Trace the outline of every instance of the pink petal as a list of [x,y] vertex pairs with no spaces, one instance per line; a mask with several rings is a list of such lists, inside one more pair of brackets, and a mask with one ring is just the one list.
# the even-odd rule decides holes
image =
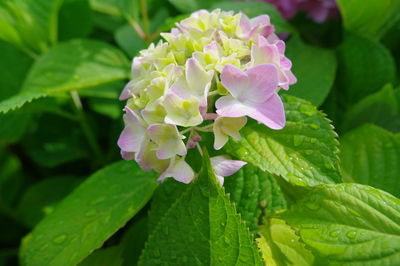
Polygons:
[[248,78],[246,73],[240,69],[230,64],[227,64],[223,69],[221,75],[221,81],[224,87],[236,98],[245,93],[248,86]]
[[245,105],[236,99],[229,95],[220,98],[216,101],[215,105],[217,109],[216,111],[219,115],[227,117],[237,117],[246,116],[247,114],[244,110],[246,109]]
[[135,152],[139,151],[141,145],[142,139],[142,135],[137,134],[129,127],[125,127],[120,136],[117,143],[121,150],[128,152]]
[[125,160],[130,160],[134,159],[135,155],[136,154],[132,152],[128,152],[121,150],[121,157]]
[[216,156],[210,158],[211,162],[211,164],[217,176],[223,176],[223,177],[232,175],[238,171],[243,166],[247,164],[246,162],[238,160],[230,160],[228,157],[224,156]]
[[284,108],[283,104],[279,95],[275,93],[264,103],[252,105],[253,106],[247,106],[243,109],[246,115],[271,128],[272,129],[282,129],[285,125],[285,115]]
[[128,82],[121,93],[119,97],[119,100],[125,100],[131,97],[131,86],[133,85],[134,81],[132,80]]
[[249,69],[247,73],[249,81],[248,89],[244,95],[243,93],[243,99],[245,96],[245,99],[255,103],[260,103],[264,102],[277,90],[278,84],[278,74],[277,70],[275,66],[271,64],[262,64],[264,65],[259,65]]
[[117,143],[120,148],[124,151],[129,152],[139,152],[141,144],[145,139],[146,135],[146,130],[141,120],[133,110],[128,107],[125,107],[126,114],[124,115],[125,127],[120,136]]
[[180,182],[187,184],[191,182],[193,180],[194,176],[194,172],[192,168],[187,164],[183,158],[179,158],[181,159],[172,160],[170,165],[165,172],[161,174],[157,181],[159,182],[163,182],[166,178],[171,177]]

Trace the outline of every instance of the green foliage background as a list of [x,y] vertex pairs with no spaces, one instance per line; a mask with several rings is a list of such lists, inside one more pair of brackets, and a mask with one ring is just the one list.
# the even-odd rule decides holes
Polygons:
[[[317,25],[301,13],[289,21],[284,20],[273,6],[264,3],[212,0],[2,0],[0,7],[0,265],[159,265],[400,265],[400,90],[399,86],[400,40],[400,0],[338,0],[341,17]],[[287,127],[277,132],[255,123],[249,123],[241,132],[243,138],[240,142],[230,141],[223,152],[249,163],[237,173],[226,179],[223,189],[218,185],[209,163],[208,153],[215,155],[210,146],[204,148],[203,163],[192,160],[201,174],[192,184],[186,185],[169,180],[160,185],[156,183],[156,173],[143,173],[134,162],[121,161],[116,141],[122,128],[122,103],[116,99],[130,76],[130,60],[142,49],[159,40],[159,33],[167,30],[194,11],[202,8],[241,11],[251,17],[268,13],[278,33],[289,33],[286,51],[299,82],[282,95],[286,107]]]

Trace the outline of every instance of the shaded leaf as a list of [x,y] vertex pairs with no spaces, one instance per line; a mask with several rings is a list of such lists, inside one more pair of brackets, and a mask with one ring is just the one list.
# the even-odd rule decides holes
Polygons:
[[287,57],[291,60],[293,65],[292,70],[297,79],[297,83],[291,86],[287,93],[307,100],[317,106],[321,105],[324,101],[332,88],[336,72],[336,63],[337,65],[335,54],[333,50],[328,50],[308,45],[302,42],[300,38],[294,35],[287,44]]
[[129,24],[125,24],[117,29],[114,34],[114,37],[118,45],[131,57],[132,57],[136,56],[139,51],[143,49],[147,46],[145,41],[138,36],[136,32]]
[[396,138],[392,133],[373,125],[365,125],[344,135],[340,138],[341,148],[341,170],[344,181],[361,183],[375,187],[389,192],[398,197],[400,196],[400,186],[398,186],[400,174],[400,139]]
[[27,226],[31,228],[35,226],[45,215],[45,208],[54,208],[54,205],[64,198],[66,196],[79,184],[80,180],[76,178],[64,177],[54,178],[46,179],[29,187],[24,194],[21,199],[18,205],[17,210],[18,216],[21,221]]
[[338,4],[342,18],[343,18],[345,28],[349,30],[368,37],[378,38],[382,37],[387,30],[400,18],[400,2],[396,0],[382,0],[378,1],[372,0],[337,0]]
[[390,83],[394,84],[396,77],[396,67],[393,59],[390,53],[383,45],[376,41],[349,33],[348,32],[338,50],[338,83],[340,87],[344,92],[346,99],[349,103],[353,103],[357,102],[368,95],[377,91],[382,88],[385,84]]
[[59,37],[60,40],[67,40],[75,38],[81,38],[86,37],[91,32],[92,28],[92,10],[90,9],[89,0],[64,0],[60,10],[58,27]]
[[400,101],[397,101],[395,93],[391,85],[387,85],[379,91],[364,98],[350,108],[345,115],[343,119],[342,131],[348,131],[366,123],[372,123],[392,131],[396,132],[400,130]]

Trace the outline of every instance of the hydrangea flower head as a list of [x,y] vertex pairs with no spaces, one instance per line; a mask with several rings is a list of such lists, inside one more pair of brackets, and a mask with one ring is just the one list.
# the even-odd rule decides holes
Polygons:
[[[125,160],[135,160],[144,171],[154,170],[160,173],[159,182],[171,177],[183,183],[190,183],[195,176],[195,172],[186,160],[188,150],[198,147],[202,139],[199,132],[208,132],[214,135],[214,149],[219,150],[226,144],[230,137],[236,140],[241,140],[240,131],[251,118],[273,129],[282,129],[285,124],[284,106],[277,92],[281,89],[287,90],[296,80],[291,71],[291,61],[284,55],[285,43],[278,38],[267,14],[251,19],[242,13],[224,12],[218,9],[211,12],[204,10],[197,11],[179,23],[168,33],[160,34],[167,41],[161,41],[156,45],[152,44],[132,61],[132,79],[126,86],[120,96],[120,100],[127,100],[124,118],[125,126],[118,141],[122,156]],[[226,156],[220,155],[210,159],[218,180],[223,185],[223,177],[231,175],[242,167],[246,162],[232,160]]]

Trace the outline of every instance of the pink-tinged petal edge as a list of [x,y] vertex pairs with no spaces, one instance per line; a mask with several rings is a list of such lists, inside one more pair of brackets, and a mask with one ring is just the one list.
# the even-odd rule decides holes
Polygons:
[[210,158],[212,167],[213,167],[214,171],[217,176],[221,176],[225,177],[226,176],[230,176],[240,170],[240,168],[247,164],[248,163],[243,161],[237,160],[232,160],[228,158],[225,156],[216,156]]

